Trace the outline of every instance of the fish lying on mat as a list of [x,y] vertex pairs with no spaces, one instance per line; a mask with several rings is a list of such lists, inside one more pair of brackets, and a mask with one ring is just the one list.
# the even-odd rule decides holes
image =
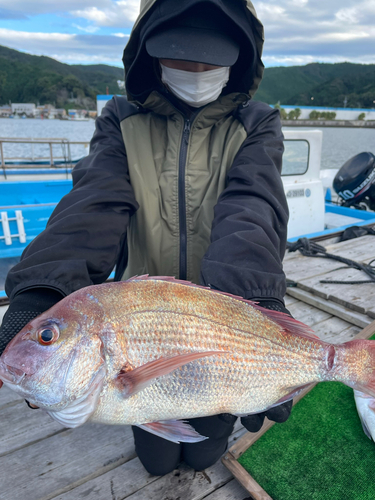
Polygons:
[[375,442],[375,398],[354,389],[354,396],[357,409],[359,415],[362,423],[363,429],[366,435]]
[[260,412],[290,399],[311,382],[340,381],[375,398],[375,341],[358,340],[337,346],[325,343],[313,335],[308,327],[284,314],[264,309],[244,299],[169,278],[144,276],[121,282],[87,287],[72,294],[32,321],[10,342],[0,359],[0,380],[30,402],[46,411],[57,421],[68,427],[75,427],[88,421],[110,424],[137,425],[155,434],[176,442],[182,441],[193,442],[205,439],[180,419],[227,413],[242,415]]

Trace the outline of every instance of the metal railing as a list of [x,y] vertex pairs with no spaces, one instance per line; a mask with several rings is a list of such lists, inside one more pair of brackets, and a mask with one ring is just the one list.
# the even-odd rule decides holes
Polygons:
[[[48,161],[48,164],[44,165],[38,165],[38,167],[47,169],[52,167],[57,168],[68,168],[74,166],[71,153],[71,147],[76,145],[87,146],[89,145],[89,141],[70,141],[64,138],[0,138],[0,166],[3,170],[4,177],[7,174],[5,169],[20,168],[29,168],[38,162],[44,161]],[[5,157],[4,150],[4,144],[31,144],[31,156],[13,157]],[[35,156],[34,151],[34,145],[48,145],[49,149],[49,156]],[[60,146],[62,152],[61,156],[54,156],[53,146]],[[29,161],[27,165],[20,163],[25,161]],[[55,164],[58,160],[59,164]]]

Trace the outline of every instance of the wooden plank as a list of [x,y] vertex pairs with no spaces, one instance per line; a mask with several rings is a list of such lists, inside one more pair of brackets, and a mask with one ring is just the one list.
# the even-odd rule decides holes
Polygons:
[[110,471],[83,484],[76,488],[58,496],[54,497],[54,500],[76,500],[86,498],[90,500],[99,500],[122,499],[126,498],[142,488],[158,480],[158,477],[150,475],[144,468],[138,458],[134,458],[126,463],[121,465]]
[[254,500],[273,500],[267,493],[253,478],[239,463],[235,457],[228,451],[224,458],[225,465],[232,473],[240,483],[247,491],[251,492],[251,495]]
[[177,473],[172,473],[162,477],[131,495],[126,497],[129,500],[168,500],[176,499],[191,500],[201,500],[214,491],[228,482],[232,477],[230,471],[219,461],[204,471],[200,472],[195,471],[184,464],[180,465]]
[[16,393],[5,386],[3,386],[0,390],[0,410],[5,407],[12,405],[14,405],[23,400],[22,399],[17,393],[16,395]]
[[[91,500],[108,500],[112,498],[121,499],[127,498],[137,492],[142,490],[144,487],[161,479],[161,478],[149,475],[143,467],[138,458],[132,460],[104,474],[89,481],[74,489],[54,498],[54,500],[71,500],[84,498],[88,497]],[[202,478],[191,473],[187,473],[188,469],[186,466],[181,466],[175,471],[167,475],[169,479],[164,480],[162,491],[167,491],[166,483],[174,485],[176,481],[175,476],[180,480],[180,489],[183,489],[183,495],[188,495],[186,488],[181,486],[181,482],[185,484],[186,475],[191,478],[192,482],[197,482],[197,487],[192,486],[190,490],[194,492],[199,488]],[[229,440],[229,447],[246,432],[239,420],[236,423],[234,432]],[[226,473],[224,478],[220,479],[219,476],[222,471],[226,472],[224,468],[219,467],[215,481],[220,484],[229,479]],[[168,498],[176,498],[173,491],[169,491]],[[181,499],[187,500],[191,497],[181,495]],[[207,469],[208,473],[210,475],[210,469]],[[157,496],[153,498],[165,498]],[[149,486],[152,492],[153,487]]]
[[314,331],[317,336],[323,341],[335,344],[343,343],[353,339],[361,330],[358,326],[353,326],[337,317],[331,317],[330,319],[318,324],[314,326]]
[[330,314],[306,303],[296,300],[296,302],[290,305],[289,310],[294,318],[302,322],[311,327],[315,325],[332,317]]
[[0,470],[1,498],[15,500],[48,500],[71,489],[120,465],[135,457],[133,438],[130,426],[107,426],[91,424],[86,424],[76,429],[67,430],[22,449],[6,455],[0,458]]
[[285,305],[288,309],[292,304],[294,304],[298,302],[298,300],[288,295],[287,294],[284,298]]
[[298,282],[298,287],[326,299],[331,300],[348,308],[366,314],[367,309],[373,309],[375,300],[375,283],[351,284],[320,283],[321,280],[334,281],[365,281],[369,279],[366,274],[354,269],[339,269],[334,272],[324,273],[308,279],[303,279]]
[[204,500],[251,500],[248,495],[249,494],[242,486],[239,482],[233,479],[222,487],[218,489],[214,492],[207,496]]
[[56,422],[46,413],[39,410],[31,410],[23,400],[13,405],[7,406],[0,411],[0,456],[14,451],[62,431],[65,428]]
[[371,323],[371,319],[365,315],[349,309],[341,305],[330,302],[307,291],[303,290],[299,288],[288,288],[287,293],[292,296],[315,307],[340,318],[350,323],[363,328]]

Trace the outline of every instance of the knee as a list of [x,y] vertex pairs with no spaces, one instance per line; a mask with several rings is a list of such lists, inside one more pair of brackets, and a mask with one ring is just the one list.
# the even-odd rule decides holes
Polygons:
[[152,434],[137,427],[132,427],[134,438],[136,452],[141,463],[149,474],[157,476],[162,476],[167,474],[176,469],[181,459],[181,445],[166,440]]

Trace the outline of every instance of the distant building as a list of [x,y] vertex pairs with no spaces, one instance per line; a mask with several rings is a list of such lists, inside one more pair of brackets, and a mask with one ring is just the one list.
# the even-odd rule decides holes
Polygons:
[[364,120],[375,120],[375,109],[347,108],[321,107],[315,106],[279,105],[288,113],[297,108],[301,109],[301,114],[299,119],[309,119],[310,114],[312,111],[325,112],[336,112],[336,120],[358,120],[358,117],[362,114],[364,114]]
[[12,112],[13,114],[31,116],[35,116],[36,112],[36,107],[34,103],[12,103],[11,106]]
[[107,95],[103,94],[105,95],[97,95],[97,116],[100,116],[102,110],[108,101],[112,99],[113,95]]
[[0,117],[8,117],[12,114],[12,110],[10,106],[0,106]]

